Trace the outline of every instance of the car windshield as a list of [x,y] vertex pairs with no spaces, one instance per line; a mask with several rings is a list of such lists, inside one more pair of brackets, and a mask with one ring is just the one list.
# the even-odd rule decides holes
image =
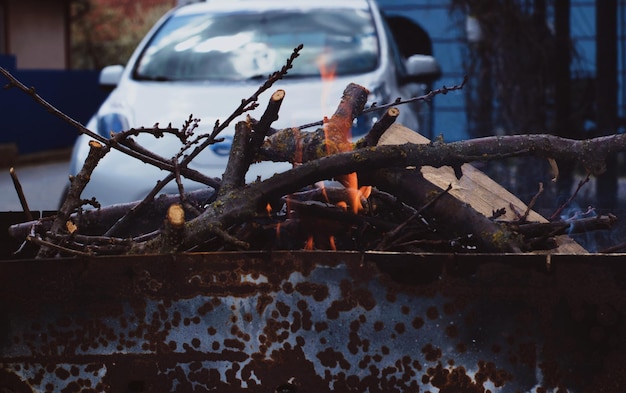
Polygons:
[[293,69],[289,71],[289,76],[307,77],[325,75],[348,75],[372,71],[378,64],[378,43],[374,24],[368,11],[356,9],[336,9],[328,10],[319,9],[304,11],[288,11],[278,10],[260,13],[242,12],[223,14],[201,14],[173,16],[163,25],[151,40],[136,63],[134,79],[153,80],[216,80],[227,81],[266,77],[271,73],[280,69],[297,45],[303,44],[304,48],[294,63]]

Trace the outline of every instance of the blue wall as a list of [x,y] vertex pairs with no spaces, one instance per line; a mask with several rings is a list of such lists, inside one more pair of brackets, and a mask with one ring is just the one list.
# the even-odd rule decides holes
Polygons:
[[[443,72],[442,78],[434,84],[433,89],[443,85],[449,86],[460,83],[464,75],[463,54],[466,49],[464,20],[457,20],[450,14],[450,0],[376,0],[380,7],[387,15],[401,15],[409,18],[416,22],[430,35],[433,46],[433,54],[441,64]],[[572,77],[595,77],[596,70],[595,25],[595,1],[571,0],[570,21],[571,40],[577,54],[571,65]],[[445,139],[450,141],[468,138],[463,91],[435,97],[435,110],[433,130],[435,135],[443,134]],[[619,31],[618,56],[618,66],[620,83],[618,107],[621,118],[626,118],[626,85],[623,81],[626,74],[626,2],[620,1],[618,5],[618,27]],[[548,25],[553,25],[553,20],[547,20]]]
[[[453,86],[462,82],[464,75],[462,56],[464,28],[451,18],[448,1],[410,0],[378,0],[377,3],[386,15],[400,15],[411,19],[421,26],[431,37],[433,53],[441,65],[443,73],[442,78],[434,83],[432,88],[436,89],[443,86]],[[434,136],[443,135],[446,141],[468,139],[465,112],[464,94],[461,90],[446,94],[437,96],[433,101],[434,108],[433,131]]]
[[[16,88],[0,90],[0,111],[2,118],[0,133],[0,144],[9,143],[17,144],[19,154],[29,154],[54,149],[68,148],[72,146],[78,134],[77,130],[67,123],[47,111],[31,97]],[[98,87],[98,71],[56,70],[15,70],[15,58],[11,56],[0,56],[0,65],[26,86],[33,87],[40,96],[61,111],[84,125],[108,94]],[[5,86],[9,80],[0,75],[0,85]]]

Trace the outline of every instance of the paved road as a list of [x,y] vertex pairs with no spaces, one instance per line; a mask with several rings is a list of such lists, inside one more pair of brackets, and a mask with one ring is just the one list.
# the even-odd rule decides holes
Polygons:
[[[34,211],[41,210],[56,210],[58,206],[63,190],[68,183],[68,175],[69,161],[54,161],[35,164],[15,164],[15,171],[20,181],[30,209]],[[22,207],[16,192],[9,172],[9,168],[2,168],[0,174],[0,212],[13,211],[22,211]]]

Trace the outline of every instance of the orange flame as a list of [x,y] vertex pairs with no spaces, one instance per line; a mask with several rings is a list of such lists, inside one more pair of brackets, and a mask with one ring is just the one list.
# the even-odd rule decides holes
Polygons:
[[[351,143],[352,114],[347,114],[339,115],[336,113],[330,120],[325,116],[323,120],[327,155],[343,152],[350,151],[354,148]],[[364,208],[360,200],[369,196],[372,188],[363,188],[359,190],[356,172],[337,178],[348,191],[350,201],[348,201],[352,208],[352,212],[356,214]],[[336,65],[328,62],[329,53],[324,53],[318,59],[318,64],[323,85],[322,104],[323,109],[329,90],[329,83],[335,79],[336,73]]]
[[331,64],[329,61],[329,50],[317,56],[317,64],[319,68],[322,82],[328,82],[334,80],[336,75],[336,68],[337,68],[336,64]]
[[[329,53],[326,52],[321,54],[317,59],[317,64],[319,68],[322,84],[322,91],[320,99],[320,104],[322,113],[324,113],[327,104],[329,100],[329,95],[331,92],[331,86],[336,76],[336,65],[329,62]],[[328,118],[324,117],[324,122],[325,124]]]
[[314,240],[313,235],[310,235],[307,240],[304,246],[304,249],[307,250],[313,250],[314,248]]
[[342,210],[347,211],[347,206],[348,206],[346,202],[344,201],[340,201],[336,203],[336,206],[340,208],[342,208]]
[[[338,109],[330,119],[326,116],[323,117],[323,126],[326,154],[330,155],[353,150],[351,135],[353,116],[344,105],[343,109]],[[336,178],[347,190],[346,201],[336,202],[337,206],[347,211],[349,204],[353,213],[357,214],[363,208],[362,199],[368,198],[371,192],[371,187],[359,187],[356,172]],[[324,113],[328,94],[331,92],[331,83],[335,78],[337,65],[329,64],[327,52],[318,58],[318,64],[322,81],[322,89],[321,106]],[[328,236],[327,246],[332,250],[336,250],[335,237],[326,230],[320,227],[317,235]],[[304,245],[304,250],[313,250],[315,245],[315,234],[310,234]],[[325,200],[329,201],[323,181],[315,185],[322,189]],[[295,154],[301,158],[302,146],[298,146],[299,150]],[[316,227],[311,224],[311,228]],[[342,98],[342,104],[345,104]]]
[[320,74],[323,82],[331,81],[335,79],[336,73],[336,65],[331,65],[327,64],[327,54],[322,54],[318,59],[318,63],[320,70]]
[[371,194],[372,188],[371,186],[364,186],[360,187],[359,191],[365,199],[369,198]]

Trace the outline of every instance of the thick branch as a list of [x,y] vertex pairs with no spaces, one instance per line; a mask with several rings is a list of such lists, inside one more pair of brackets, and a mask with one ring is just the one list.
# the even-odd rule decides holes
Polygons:
[[246,121],[239,121],[235,127],[235,132],[227,164],[222,179],[222,184],[218,195],[218,199],[223,194],[241,187],[245,184],[245,176],[249,168],[250,164],[249,156],[250,142],[252,131],[250,127],[250,123]]
[[359,179],[369,184],[376,184],[378,188],[395,195],[407,204],[417,208],[427,203],[434,195],[438,195],[438,200],[430,206],[424,214],[430,217],[437,217],[438,231],[445,233],[450,237],[463,237],[471,234],[475,236],[475,244],[484,252],[521,252],[522,244],[516,236],[505,227],[495,223],[466,204],[447,193],[441,193],[441,189],[429,182],[424,181],[419,170],[393,169],[382,169],[377,171],[367,172],[359,172]]
[[[573,160],[582,158],[584,163],[598,169],[604,155],[626,149],[626,135],[616,135],[583,141],[578,141],[546,135],[521,135],[515,136],[486,138],[447,144],[439,143],[422,145],[412,144],[380,146],[337,154],[306,163],[283,173],[278,174],[262,182],[247,186],[241,191],[229,193],[222,201],[218,208],[210,208],[201,216],[189,222],[188,238],[184,241],[188,247],[205,237],[204,225],[219,225],[224,228],[249,218],[265,207],[269,201],[318,181],[353,172],[358,170],[360,179],[371,179],[367,184],[375,184],[382,179],[402,179],[391,182],[389,187],[408,187],[412,185],[410,178],[398,175],[377,176],[375,179],[360,175],[377,169],[387,167],[403,168],[409,166],[441,166],[453,163],[498,159],[503,153],[508,156],[527,155]],[[493,240],[510,242],[509,236],[494,224],[484,223],[503,236],[496,236]],[[450,222],[472,222],[473,216],[462,219],[449,216]],[[509,247],[515,248],[514,243],[490,245],[502,249]],[[449,211],[444,209],[441,213],[445,214]]]
[[183,207],[179,204],[172,204],[168,209],[163,228],[161,238],[163,242],[159,252],[162,253],[171,253],[176,252],[184,237],[185,227],[185,213]]
[[353,146],[350,140],[350,133],[353,120],[361,113],[367,100],[368,90],[361,86],[354,84],[349,84],[344,91],[337,109],[331,118],[324,124],[324,128],[311,132],[304,132],[297,128],[290,128],[279,131],[269,137],[260,150],[260,159],[272,161],[286,161],[294,163],[306,162],[329,155],[353,150]]
[[[202,215],[188,222],[188,229],[181,249],[187,249],[201,243],[209,233],[215,233],[215,228],[226,228],[249,219],[264,209],[267,203],[318,181],[331,178],[338,175],[358,171],[361,179],[382,188],[378,182],[388,176],[366,177],[366,172],[385,167],[403,168],[409,166],[441,166],[452,162],[496,159],[503,155],[533,155],[567,160],[581,159],[586,164],[600,169],[603,156],[619,151],[626,151],[626,135],[613,135],[582,141],[560,138],[548,135],[519,135],[515,136],[485,138],[447,144],[439,143],[423,145],[409,144],[371,147],[350,152],[340,153],[303,164],[284,173],[278,174],[262,182],[249,185],[229,193],[220,199],[220,203],[209,207]],[[384,180],[390,184],[387,190],[391,192],[392,186],[412,186],[407,177],[400,181]],[[454,222],[464,222],[457,217],[454,217]],[[138,245],[136,251],[141,252],[142,246]]]
[[260,120],[252,124],[253,133],[251,140],[251,148],[249,160],[249,164],[252,164],[253,159],[257,156],[259,150],[265,139],[271,132],[271,124],[279,118],[279,110],[282,104],[285,94],[285,90],[278,90],[273,93],[268,103],[268,105]]
[[[135,206],[138,202],[118,204],[91,210],[86,210],[79,214],[73,213],[69,218],[76,224],[79,233],[88,235],[103,234],[106,230]],[[138,236],[157,229],[161,223],[168,207],[180,199],[180,195],[161,195],[152,202],[142,215],[132,222],[133,224],[123,236],[130,237]],[[53,218],[49,217],[43,219],[16,224],[9,227],[9,235],[15,238],[24,239],[29,235],[31,228],[35,227],[38,233],[49,232],[52,226]],[[215,197],[216,191],[208,188],[186,193],[185,198],[188,202],[197,205],[204,205],[211,202]]]
[[400,113],[399,109],[392,107],[387,110],[379,120],[375,123],[370,131],[360,140],[356,144],[356,148],[362,148],[370,146],[374,146],[378,144],[379,139],[396,120]]
[[[468,162],[497,160],[504,157],[531,156],[581,162],[590,173],[599,174],[604,170],[604,160],[608,155],[626,150],[626,134],[619,134],[584,140],[576,140],[541,134],[523,135],[489,137],[449,143],[413,144],[376,146],[332,155],[313,163],[314,167],[301,169],[302,175],[315,181],[328,178],[338,173],[342,174],[362,170],[369,170],[383,167],[430,166],[437,167],[455,165]],[[286,158],[295,152],[281,151],[280,156]],[[280,145],[286,149],[295,149],[293,144],[287,143]],[[308,177],[314,171],[320,175]],[[303,140],[307,136],[297,136]],[[278,145],[272,147],[278,150]]]
[[513,230],[522,234],[527,237],[554,236],[560,234],[566,234],[581,233],[601,229],[611,229],[617,219],[613,214],[582,218],[568,220],[563,220],[541,223],[508,223],[507,225]]
[[[109,147],[101,144],[95,141],[90,141],[90,150],[81,171],[72,179],[68,194],[59,210],[52,224],[51,231],[54,234],[64,234],[68,233],[67,228],[71,213],[76,209],[81,207],[82,203],[80,197],[90,178],[94,169],[100,161],[109,151]],[[39,250],[38,257],[42,258],[51,257],[55,254],[57,250],[44,246]]]

